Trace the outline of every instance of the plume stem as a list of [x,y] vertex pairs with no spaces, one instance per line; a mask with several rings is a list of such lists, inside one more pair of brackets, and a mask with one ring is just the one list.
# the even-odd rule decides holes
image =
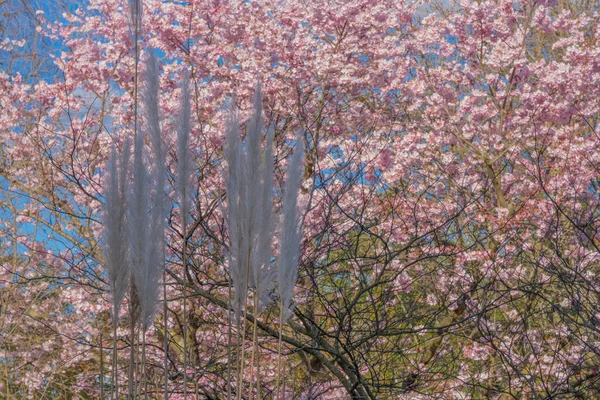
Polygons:
[[282,341],[283,319],[283,299],[280,299],[280,314],[279,318],[278,347],[277,357],[278,359],[277,377],[276,388],[276,397],[282,400],[284,395],[283,391],[284,390],[280,391],[281,381],[282,359],[281,351],[282,347]]
[[[232,344],[232,335],[233,315],[233,311],[231,306],[228,310],[228,335],[227,358],[228,362],[227,367],[227,400],[231,400],[232,396],[231,380],[232,374],[232,370],[231,366],[232,362],[232,354],[231,350]],[[232,297],[232,282],[233,281],[229,280],[228,289],[228,295],[230,300]]]
[[[117,400],[119,396],[118,385],[118,379],[117,368],[118,364],[117,353],[117,325],[113,323],[113,346],[112,369],[112,380],[113,384],[111,390],[111,397],[113,400],[116,398]],[[116,311],[116,305],[115,307],[115,313]]]
[[[177,191],[179,196],[181,213],[182,227],[182,237],[183,241],[182,248],[183,280],[183,334],[184,338],[183,349],[183,359],[185,380],[187,381],[188,352],[187,299],[188,274],[187,267],[187,244],[188,240],[187,223],[192,187],[190,178],[192,166],[191,154],[189,148],[191,105],[189,89],[190,77],[189,71],[185,71],[182,84],[181,105],[181,113],[179,122],[177,128],[177,145],[178,149],[177,153],[178,157],[177,170]],[[184,386],[184,399],[187,399],[187,383]]]
[[129,308],[130,320],[130,361],[128,377],[128,399],[135,399],[134,382],[135,376],[134,372],[135,360],[135,316],[134,318],[135,312],[133,302],[134,301],[133,297],[134,288],[132,287],[130,291],[131,292]]
[[100,383],[101,399],[104,399],[104,357],[103,353],[104,349],[103,344],[103,338],[102,331],[103,333],[103,328],[101,325],[100,330],[99,336],[100,354]]
[[[187,262],[186,255],[187,241],[185,215],[184,213],[182,216],[183,243],[182,250],[183,274],[183,322],[184,336],[183,357],[184,365],[183,369],[184,373],[184,400],[187,400],[187,368],[188,350],[187,346],[188,338],[187,313]],[[185,212],[184,207],[181,212]]]
[[[256,367],[256,398],[259,399],[261,398],[260,381],[260,363],[258,359],[258,348],[257,331],[258,313],[259,301],[258,292],[256,292],[254,299],[254,310],[253,337],[253,346],[251,368],[251,373],[254,371],[253,368]],[[251,382],[250,389],[249,398],[252,398],[253,383],[254,379],[253,378]]]
[[[245,291],[244,289],[245,296],[240,306],[243,308],[243,314],[244,318],[242,320],[238,319],[238,333],[240,328],[239,324],[242,323],[241,344],[241,349],[238,347],[238,352],[242,352],[239,356],[239,367],[237,371],[237,383],[238,385],[237,400],[242,400],[243,388],[243,382],[245,355],[246,330],[247,309],[247,296],[249,284],[249,280],[250,272],[249,273],[250,265],[247,263],[246,270]],[[249,254],[247,259],[250,260]],[[240,342],[238,339],[238,346]]]
[[164,340],[163,344],[164,358],[164,400],[168,400],[168,312],[167,297],[166,268],[163,272],[163,304]]
[[[138,41],[140,32],[141,8],[140,0],[130,0],[130,11],[132,18],[132,23],[134,26],[134,55],[135,59],[134,82],[134,132],[137,136],[138,128],[138,112],[139,60],[139,45]],[[133,305],[130,302],[130,316],[131,320],[130,325],[131,343],[129,377],[128,388],[129,398],[134,400],[134,391],[133,384],[134,376],[135,348],[134,343],[135,339],[134,335],[135,325]]]
[[142,371],[141,375],[143,380],[142,387],[143,385],[144,399],[148,399],[147,367],[146,362],[146,331],[145,329],[142,333]]

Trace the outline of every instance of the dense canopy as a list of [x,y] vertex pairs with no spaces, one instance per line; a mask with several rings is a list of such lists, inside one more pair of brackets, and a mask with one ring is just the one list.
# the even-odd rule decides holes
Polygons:
[[[130,380],[139,395],[162,399],[166,372],[170,399],[222,399],[240,394],[243,398],[328,399],[591,399],[600,394],[600,3],[583,0],[454,1],[336,0],[199,1],[143,0],[137,63],[129,4],[126,0],[91,0],[63,11],[30,10],[26,34],[9,28],[10,20],[0,18],[0,51],[22,61],[0,63],[0,395],[4,399],[108,398],[117,380],[123,397]],[[119,155],[139,124],[141,132],[152,128],[152,120],[140,117],[135,101],[152,48],[158,56],[158,120],[166,161],[165,287],[162,282],[155,314],[145,334],[143,369],[139,334],[131,335],[130,319],[140,294],[131,289],[124,296],[114,358],[111,292],[103,236],[106,166],[113,147]],[[250,140],[259,80],[264,131],[259,157],[268,160],[268,130],[273,134],[273,165],[271,181],[273,200],[273,241],[261,256],[262,268],[276,268],[288,168],[295,150],[304,144],[304,164],[297,201],[302,226],[298,273],[288,320],[282,321],[277,285],[268,285],[265,304],[249,301],[238,325],[232,315],[232,268],[229,167],[226,153],[231,108],[239,111],[239,139]],[[183,216],[178,186],[183,147],[177,145],[182,115],[189,114],[190,201]],[[49,42],[37,75],[29,68],[24,50],[33,38]],[[146,135],[145,163],[158,145]],[[252,299],[259,285],[250,278],[245,288]],[[182,112],[182,96],[189,96],[191,111]]]

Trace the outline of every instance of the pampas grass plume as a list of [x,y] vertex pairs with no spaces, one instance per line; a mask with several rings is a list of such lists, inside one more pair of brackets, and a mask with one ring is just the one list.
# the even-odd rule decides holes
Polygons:
[[177,126],[177,155],[178,159],[177,168],[177,190],[182,213],[182,219],[187,218],[187,214],[190,210],[191,201],[191,197],[194,190],[193,183],[191,179],[193,164],[192,156],[189,147],[191,108],[190,94],[189,90],[190,78],[189,71],[185,71],[182,84],[181,105],[181,114]]
[[105,190],[105,201],[103,213],[103,252],[108,273],[109,283],[113,313],[113,325],[118,323],[119,310],[129,284],[129,273],[130,269],[127,257],[128,248],[127,243],[126,214],[126,194],[125,190],[128,170],[130,148],[129,141],[126,141],[123,149],[121,162],[117,164],[117,155],[113,145],[106,167]]
[[245,235],[243,224],[244,217],[243,209],[244,191],[242,187],[243,183],[243,157],[239,132],[239,117],[233,101],[232,107],[226,120],[226,145],[224,151],[228,166],[227,189],[227,211],[226,216],[230,243],[230,247],[227,255],[229,263],[230,273],[233,285],[234,295],[233,305],[236,315],[236,320],[239,324],[240,311],[242,307],[242,303],[246,297],[246,281],[248,271],[244,262],[243,239]]
[[132,36],[133,37],[135,33],[139,34],[139,29],[141,29],[142,23],[142,0],[129,0],[130,22],[131,26]]
[[262,306],[266,305],[268,298],[268,287],[272,284],[275,273],[271,266],[271,249],[273,232],[272,187],[273,175],[273,131],[269,132],[264,150],[260,146],[263,128],[262,109],[262,91],[260,81],[257,85],[253,105],[253,114],[246,126],[245,146],[239,138],[239,120],[237,111],[233,110],[227,120],[227,142],[225,153],[229,169],[227,184],[227,197],[228,207],[227,218],[231,246],[229,252],[230,271],[234,290],[234,307],[237,321],[239,321],[239,313],[246,298],[248,287],[254,288]]
[[151,288],[152,284],[148,271],[150,256],[151,246],[149,209],[150,205],[150,176],[143,162],[143,134],[138,131],[135,138],[134,151],[133,176],[133,186],[130,194],[129,209],[129,229],[130,255],[134,282],[137,289],[143,318],[147,315],[147,294]]
[[278,290],[281,300],[283,308],[283,318],[285,322],[290,317],[293,310],[292,303],[293,289],[296,283],[298,268],[298,263],[300,252],[299,248],[302,235],[302,231],[297,203],[298,194],[300,189],[303,169],[304,149],[304,138],[300,131],[296,135],[296,147],[290,161],[286,175],[286,180],[283,198],[280,234],[280,248],[278,260]]
[[265,307],[269,301],[269,291],[276,277],[276,271],[271,264],[272,245],[274,232],[273,193],[273,151],[274,129],[268,129],[266,144],[262,163],[260,187],[257,212],[255,212],[256,220],[253,222],[257,229],[254,243],[252,248],[253,252],[253,271],[260,308]]
[[149,170],[144,164],[144,138],[142,132],[137,132],[135,139],[133,177],[133,191],[131,195],[130,212],[130,234],[132,269],[140,301],[142,325],[144,331],[150,326],[155,315],[159,292],[159,282],[164,266],[164,228],[166,201],[165,187],[166,177],[166,166],[164,146],[162,142],[159,118],[159,104],[158,99],[159,89],[157,60],[152,49],[147,58],[145,77],[145,85],[141,94],[143,106],[143,115],[149,135],[152,151],[152,157],[146,157],[152,162]]

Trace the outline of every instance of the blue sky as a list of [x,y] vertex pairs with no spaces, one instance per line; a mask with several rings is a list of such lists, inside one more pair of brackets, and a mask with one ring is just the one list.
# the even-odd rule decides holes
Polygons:
[[[43,37],[36,31],[36,27],[41,23],[36,11],[42,9],[44,18],[50,22],[61,20],[63,12],[72,12],[87,0],[9,0],[0,5],[0,44],[4,39],[25,40],[25,45],[17,48],[13,51],[0,50],[0,70],[12,76],[19,74],[32,84],[42,79],[47,81],[54,80],[56,71],[52,61],[51,55],[56,54],[63,50],[63,43]],[[19,234],[28,236],[36,241],[47,242],[47,249],[56,252],[69,248],[72,244],[61,241],[46,228],[41,225],[28,222],[19,222],[18,227]],[[4,202],[11,204],[18,212],[24,208],[28,202],[33,201],[26,194],[17,192],[9,188],[9,180],[0,177],[0,199]],[[0,208],[0,222],[13,220],[14,216],[10,208]],[[51,211],[45,210],[42,214],[42,219],[51,223],[54,219]],[[20,255],[26,255],[28,250],[25,246],[20,245],[16,247]],[[12,241],[12,237],[5,237],[4,241]],[[5,141],[2,146],[12,146]]]
[[0,42],[5,39],[25,40],[25,45],[14,53],[6,51],[0,49],[0,70],[13,75],[19,73],[33,83],[39,79],[51,80],[55,72],[50,55],[59,53],[63,48],[63,44],[59,41],[50,39],[41,35],[35,29],[40,23],[40,18],[35,12],[39,10],[43,11],[42,17],[51,22],[62,20],[63,12],[72,12],[83,5],[88,0],[8,0],[0,6],[0,24],[4,32],[0,34]]

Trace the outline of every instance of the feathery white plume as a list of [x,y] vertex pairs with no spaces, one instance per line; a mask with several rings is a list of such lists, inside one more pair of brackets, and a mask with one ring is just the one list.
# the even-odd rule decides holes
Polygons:
[[268,130],[261,171],[261,176],[259,198],[259,205],[255,214],[255,220],[253,224],[256,228],[255,239],[252,247],[253,255],[252,265],[253,269],[253,276],[257,293],[259,300],[260,308],[265,307],[269,301],[269,292],[270,286],[274,283],[276,276],[276,271],[271,262],[272,244],[274,229],[273,198],[273,141],[274,129]]
[[159,119],[159,110],[158,95],[159,91],[158,68],[154,52],[150,50],[145,73],[145,84],[142,94],[143,112],[144,118],[149,134],[152,151],[152,157],[148,157],[152,164],[149,172],[144,163],[144,142],[142,133],[137,131],[135,140],[133,178],[134,182],[130,205],[130,233],[132,269],[141,304],[142,328],[145,331],[153,321],[159,294],[159,282],[164,266],[164,227],[166,211],[166,195],[165,191],[166,175],[166,153],[162,142]]
[[167,195],[165,190],[166,180],[166,149],[162,141],[159,119],[159,78],[157,62],[154,51],[150,51],[149,68],[146,72],[148,84],[143,99],[145,106],[145,116],[150,134],[153,155],[152,182],[154,196],[151,205],[151,247],[150,262],[148,266],[149,284],[146,295],[147,307],[143,313],[145,330],[152,323],[156,310],[159,294],[159,282],[165,266],[165,242],[164,237],[167,212]]
[[103,213],[103,252],[108,272],[109,283],[113,315],[113,324],[117,325],[120,306],[129,285],[129,264],[127,258],[127,236],[125,208],[126,199],[125,190],[129,160],[129,141],[126,141],[123,149],[121,162],[117,165],[117,158],[114,145],[107,163],[105,182],[105,201]]
[[133,186],[129,198],[128,216],[129,230],[130,258],[134,281],[137,289],[144,323],[148,305],[147,298],[148,287],[152,286],[150,277],[148,273],[148,268],[150,260],[150,249],[152,245],[150,231],[150,217],[149,213],[150,205],[150,179],[149,174],[143,162],[144,154],[144,147],[143,134],[138,131],[135,136],[134,151],[133,174]]
[[254,262],[256,258],[255,254],[256,250],[254,245],[256,245],[258,229],[260,222],[258,219],[261,211],[261,174],[262,170],[261,165],[261,155],[260,142],[262,130],[262,92],[259,82],[255,91],[254,102],[254,112],[247,126],[245,139],[246,145],[242,152],[244,167],[243,171],[245,177],[242,182],[243,192],[247,198],[242,204],[244,208],[243,220],[245,236],[245,248],[249,256],[248,265],[250,275],[249,278],[249,287],[256,287],[256,283],[255,276],[257,267]]
[[134,37],[136,30],[138,35],[142,25],[142,0],[129,0],[130,21],[131,27],[132,37]]
[[240,173],[243,169],[242,160],[241,142],[239,135],[239,118],[234,101],[232,107],[226,121],[226,133],[227,141],[225,149],[225,154],[229,168],[227,183],[227,212],[226,216],[230,241],[230,246],[228,254],[230,273],[233,285],[234,293],[233,307],[236,314],[236,319],[239,323],[239,318],[243,300],[246,298],[246,291],[247,269],[244,259],[242,240],[244,236],[243,225],[243,212],[242,214],[243,205],[241,197],[243,197],[242,182],[244,178]]
[[190,78],[189,71],[186,71],[182,82],[181,113],[177,126],[177,155],[178,159],[177,168],[177,188],[182,214],[182,219],[187,218],[187,214],[190,210],[191,200],[194,191],[192,177],[193,160],[189,147],[191,108],[190,94],[189,90]]
[[[144,76],[145,84],[141,93],[141,99],[144,107],[143,112],[144,118],[149,134],[150,141],[155,163],[155,167],[165,173],[165,165],[157,162],[166,158],[162,141],[159,118],[160,111],[159,108],[159,79],[158,64],[154,49],[149,49],[148,52]],[[161,179],[165,180],[166,176],[160,175]]]
[[[254,108],[253,114],[247,126],[246,135],[245,169],[246,177],[244,181],[247,197],[245,215],[247,229],[247,234],[249,239],[248,248],[250,256],[250,286],[256,288],[258,286],[260,267],[258,248],[260,239],[261,229],[263,225],[265,215],[263,215],[265,204],[261,203],[265,180],[263,175],[264,170],[261,158],[260,142],[262,134],[262,93],[260,82],[258,82],[255,93],[253,106]],[[273,210],[269,209],[267,214],[271,214]]]
[[166,216],[167,198],[165,190],[166,180],[166,148],[163,143],[159,118],[160,113],[159,104],[159,79],[158,64],[154,50],[150,49],[148,52],[148,58],[145,73],[145,85],[141,95],[144,107],[143,113],[149,134],[152,152],[151,165],[151,174],[153,190],[154,194],[151,205],[153,218],[152,222],[152,226],[157,228],[157,234],[164,233],[164,225]]
[[297,204],[298,195],[301,185],[301,179],[303,170],[304,150],[304,138],[300,130],[296,135],[296,147],[290,161],[286,175],[286,180],[283,198],[280,233],[278,265],[278,291],[282,302],[284,322],[290,317],[293,310],[292,301],[293,289],[296,283],[300,251],[299,247],[302,236],[302,231],[300,215]]
[[246,298],[248,287],[254,288],[262,307],[268,302],[268,288],[276,274],[271,266],[271,248],[273,232],[272,188],[273,174],[273,131],[269,132],[265,149],[262,153],[260,144],[263,130],[262,107],[262,89],[259,81],[256,89],[253,115],[247,126],[245,144],[244,146],[239,138],[238,113],[234,110],[227,121],[227,145],[225,151],[229,172],[227,181],[228,223],[231,246],[229,254],[230,269],[235,295],[233,307],[239,322],[239,313]]

